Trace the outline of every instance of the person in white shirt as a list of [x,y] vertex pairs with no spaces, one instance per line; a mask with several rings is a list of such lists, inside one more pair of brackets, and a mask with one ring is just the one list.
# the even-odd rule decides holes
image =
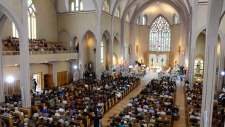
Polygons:
[[140,112],[142,111],[142,110],[141,106],[140,106],[136,109]]
[[61,106],[59,109],[59,112],[65,112],[65,108],[64,110]]
[[127,106],[132,107],[132,104],[130,103],[128,103]]
[[58,110],[56,110],[55,116],[58,116],[59,118],[60,114],[58,112]]

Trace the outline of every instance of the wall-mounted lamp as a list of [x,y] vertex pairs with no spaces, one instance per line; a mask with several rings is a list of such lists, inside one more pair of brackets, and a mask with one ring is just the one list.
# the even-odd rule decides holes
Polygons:
[[138,54],[139,50],[138,45],[136,45],[136,51]]
[[181,46],[177,46],[177,51],[180,56],[181,49]]

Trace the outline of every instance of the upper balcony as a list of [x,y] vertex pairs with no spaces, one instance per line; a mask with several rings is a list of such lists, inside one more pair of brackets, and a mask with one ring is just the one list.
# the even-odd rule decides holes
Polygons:
[[[78,59],[78,53],[74,51],[29,51],[29,63],[42,63],[58,61],[63,61],[73,59]],[[3,66],[12,66],[20,64],[20,52],[18,51],[2,51],[3,59]]]

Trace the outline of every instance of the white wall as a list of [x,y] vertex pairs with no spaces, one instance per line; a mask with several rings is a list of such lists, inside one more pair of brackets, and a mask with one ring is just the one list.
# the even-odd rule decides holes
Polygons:
[[197,23],[197,30],[196,28],[197,31],[202,27],[205,25],[206,25],[207,19],[208,5],[204,5],[200,4],[199,3],[198,8]]
[[72,72],[70,65],[70,63],[68,62],[55,62],[50,64],[54,65],[53,66],[53,83],[56,87],[57,85],[57,73],[60,72],[67,71],[67,81],[69,83],[70,76],[68,74],[71,74],[71,70]]
[[206,36],[205,35],[201,33],[201,35],[200,33],[198,37],[197,38],[196,43],[195,56],[199,54],[203,56],[204,58],[205,54],[205,50]]
[[[37,38],[37,39],[41,39],[43,38],[47,40],[45,41],[56,42],[57,40],[57,16],[56,11],[54,6],[54,2],[51,0],[34,0],[34,4],[36,11],[36,24],[37,32],[36,30]],[[2,34],[3,39],[4,39],[9,36],[12,36],[12,21],[8,19],[4,26]],[[22,5],[21,0],[5,0],[9,5],[13,7],[17,14],[19,13],[21,16],[20,12],[22,11],[21,8]],[[46,6],[43,6],[44,5]]]
[[3,82],[4,82],[8,81],[7,80],[6,81],[7,77],[11,76],[15,79],[13,80],[20,80],[20,67],[13,66],[11,67],[4,67],[3,70]]

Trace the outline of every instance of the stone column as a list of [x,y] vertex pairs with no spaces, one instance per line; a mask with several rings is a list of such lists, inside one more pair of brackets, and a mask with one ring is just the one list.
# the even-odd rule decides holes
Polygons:
[[220,92],[222,91],[223,79],[224,77],[221,76],[221,72],[224,71],[224,62],[225,58],[224,60],[225,52],[225,48],[223,47],[225,47],[222,41],[222,40],[221,38],[220,52],[219,64],[218,73],[218,80],[217,87],[217,91]]
[[[0,94],[1,92],[0,97],[0,103],[4,103],[5,101],[5,94],[4,89],[3,74],[3,60],[2,56],[3,58],[2,53],[2,43],[0,43]],[[1,21],[0,22],[0,31],[1,33],[5,22]],[[2,40],[2,34],[0,34],[0,40]]]
[[192,26],[191,29],[191,44],[189,48],[190,48],[190,52],[189,52],[190,54],[189,59],[190,57],[189,62],[190,60],[189,68],[190,72],[189,77],[190,86],[194,85],[193,84],[194,74],[194,65],[195,67],[194,63],[195,57],[196,39],[197,38],[196,35],[197,37],[196,32],[197,24],[198,8],[198,0],[194,0],[193,2],[192,9],[192,15],[191,20],[192,18],[191,23],[192,21],[191,26]]
[[97,18],[96,34],[96,42],[97,40],[96,44],[96,48],[95,46],[96,50],[96,54],[94,55],[96,55],[95,66],[94,64],[95,68],[95,72],[97,77],[95,78],[100,79],[101,79],[101,74],[100,70],[101,64],[101,41],[102,37],[101,32],[102,34],[101,29],[101,25],[102,21],[101,16],[102,18],[101,14],[102,16],[101,10],[99,13],[97,10],[96,14],[97,13],[96,19]]
[[31,106],[30,88],[30,74],[29,57],[29,51],[28,34],[28,15],[27,13],[28,9],[27,0],[23,0],[22,3],[22,17],[23,23],[22,25],[23,29],[23,33],[21,38],[22,42],[20,42],[20,84],[21,88],[22,102],[22,107],[25,108],[30,108]]
[[113,67],[112,69],[113,65],[113,47],[114,37],[112,32],[110,47],[110,68],[109,66],[110,70],[110,74],[113,74],[113,69],[112,71]]
[[215,81],[216,65],[216,57],[217,51],[218,35],[219,19],[220,19],[223,2],[223,0],[211,0],[209,1],[208,2],[208,16],[207,20],[206,37],[205,55],[204,72],[203,91],[202,98],[201,115],[201,119],[200,123],[201,127],[211,127],[212,122],[213,106]]

